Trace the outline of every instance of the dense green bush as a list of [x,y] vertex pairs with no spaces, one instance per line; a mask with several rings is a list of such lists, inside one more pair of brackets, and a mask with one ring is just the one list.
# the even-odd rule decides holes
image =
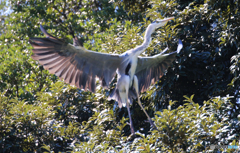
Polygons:
[[[77,0],[23,0],[19,1],[9,0],[9,5],[4,0],[0,5],[1,11],[0,26],[0,152],[135,152],[203,152],[212,150],[211,145],[221,146],[226,145],[238,145],[240,129],[239,115],[240,111],[239,94],[239,73],[240,61],[239,46],[240,24],[239,1],[225,0],[204,0],[187,1],[169,0],[165,1],[159,0],[122,1],[118,0],[111,1],[105,0],[99,1]],[[96,94],[65,84],[55,76],[50,74],[37,62],[31,59],[31,46],[28,42],[30,37],[43,37],[42,32],[38,29],[41,23],[50,33],[71,43],[73,36],[77,36],[85,48],[100,52],[115,53],[122,53],[142,43],[145,29],[154,19],[174,16],[175,20],[168,23],[165,27],[161,28],[154,33],[152,43],[142,56],[154,55],[160,52],[166,47],[170,47],[170,52],[176,50],[179,37],[183,42],[184,47],[176,60],[163,77],[146,92],[141,94],[141,100],[145,108],[156,124],[158,130],[151,129],[146,117],[135,101],[131,107],[131,111],[135,129],[137,133],[137,138],[131,138],[127,111],[125,108],[119,109],[114,101],[108,101],[107,96],[116,83],[112,83],[110,89],[102,89],[98,83]],[[6,14],[7,7],[11,7],[12,12]],[[228,153],[236,150],[227,149]]]

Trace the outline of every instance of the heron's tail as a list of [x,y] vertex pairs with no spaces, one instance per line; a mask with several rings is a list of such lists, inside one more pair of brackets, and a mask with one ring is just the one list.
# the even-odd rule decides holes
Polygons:
[[[112,99],[118,102],[119,109],[120,107],[121,109],[123,105],[124,108],[126,103],[122,101],[121,97],[120,96],[119,90],[115,87],[110,94],[108,98],[108,100],[111,100]],[[137,98],[137,94],[134,88],[132,87],[129,89],[128,100],[130,103],[131,104],[132,104],[132,100]]]

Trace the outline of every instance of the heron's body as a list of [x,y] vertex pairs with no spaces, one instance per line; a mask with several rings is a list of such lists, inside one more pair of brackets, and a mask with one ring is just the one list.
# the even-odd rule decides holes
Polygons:
[[177,50],[178,51],[167,54],[160,54],[150,57],[138,57],[149,45],[151,41],[151,35],[154,30],[164,25],[174,18],[168,18],[166,19],[157,21],[149,25],[145,33],[144,42],[140,45],[120,55],[114,55],[96,52],[88,50],[81,46],[74,37],[74,45],[68,44],[61,40],[52,36],[41,27],[42,32],[48,37],[46,38],[31,38],[30,42],[34,48],[33,50],[34,54],[32,58],[39,61],[49,72],[54,74],[65,80],[65,82],[83,89],[88,89],[93,92],[95,92],[96,77],[100,79],[102,86],[107,87],[117,73],[117,83],[115,88],[110,95],[110,99],[118,100],[119,107],[127,106],[130,122],[131,131],[134,135],[134,131],[130,111],[129,103],[131,103],[132,99],[138,98],[138,103],[148,118],[152,126],[156,128],[140,102],[139,93],[147,90],[150,85],[163,75],[165,70],[171,65],[176,55],[182,48],[181,40]]
[[[133,77],[135,73],[137,65],[137,58],[133,57],[134,58],[131,58],[132,54],[123,54],[124,57],[129,56],[129,59],[132,59],[127,62],[127,66],[125,63],[122,68],[117,70],[117,83],[116,88],[119,93],[119,95],[121,98],[115,100],[119,101],[119,106],[123,105],[124,107],[126,106],[126,102],[128,102],[129,94],[128,96],[129,90],[129,89],[132,85],[133,81]],[[116,94],[118,93],[114,93],[112,94]],[[125,98],[122,98],[123,97]]]
[[133,55],[133,53],[129,53],[127,54],[123,54],[125,60],[127,59],[128,62],[125,62],[128,64],[123,64],[123,65],[122,69],[118,69],[117,72],[118,75],[124,74],[130,76],[130,87],[132,83],[133,76],[135,73],[137,67],[137,63],[138,57]]

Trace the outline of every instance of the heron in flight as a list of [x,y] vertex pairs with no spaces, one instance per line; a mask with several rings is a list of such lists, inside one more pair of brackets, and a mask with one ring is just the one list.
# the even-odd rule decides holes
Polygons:
[[141,57],[139,56],[149,45],[151,41],[151,35],[156,29],[165,25],[170,20],[174,19],[174,17],[170,17],[162,20],[156,20],[147,27],[144,38],[144,41],[141,45],[127,51],[120,55],[95,52],[95,51],[88,50],[79,44],[77,38],[73,38],[73,45],[55,37],[50,34],[41,26],[40,27],[41,31],[46,35],[46,38],[30,38],[30,42],[33,47],[33,51],[34,55],[31,57],[35,60],[38,60],[43,67],[51,73],[65,80],[65,82],[85,90],[89,89],[90,91],[95,92],[96,84],[96,78],[99,79],[103,87],[108,87],[110,83],[117,73],[117,81],[116,86],[110,94],[109,98],[117,101],[119,107],[126,106],[128,112],[130,123],[131,133],[134,134],[134,129],[130,112],[130,108],[129,104],[132,103],[132,100],[137,98],[139,105],[146,115],[151,125],[155,128],[156,127],[142,105],[140,100],[139,93],[146,91],[148,87],[163,75],[165,70],[170,66],[175,59],[176,54],[179,53],[182,48],[182,42],[179,40],[177,51],[167,54],[163,54],[167,49],[167,48],[161,53],[151,57]]

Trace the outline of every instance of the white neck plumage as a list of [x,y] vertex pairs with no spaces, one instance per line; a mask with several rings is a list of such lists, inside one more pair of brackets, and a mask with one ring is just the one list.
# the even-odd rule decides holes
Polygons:
[[136,53],[138,57],[145,49],[148,49],[146,48],[150,45],[152,38],[151,40],[151,35],[154,31],[155,29],[151,24],[147,27],[144,38],[144,42],[139,46],[136,47],[132,50],[135,55]]

